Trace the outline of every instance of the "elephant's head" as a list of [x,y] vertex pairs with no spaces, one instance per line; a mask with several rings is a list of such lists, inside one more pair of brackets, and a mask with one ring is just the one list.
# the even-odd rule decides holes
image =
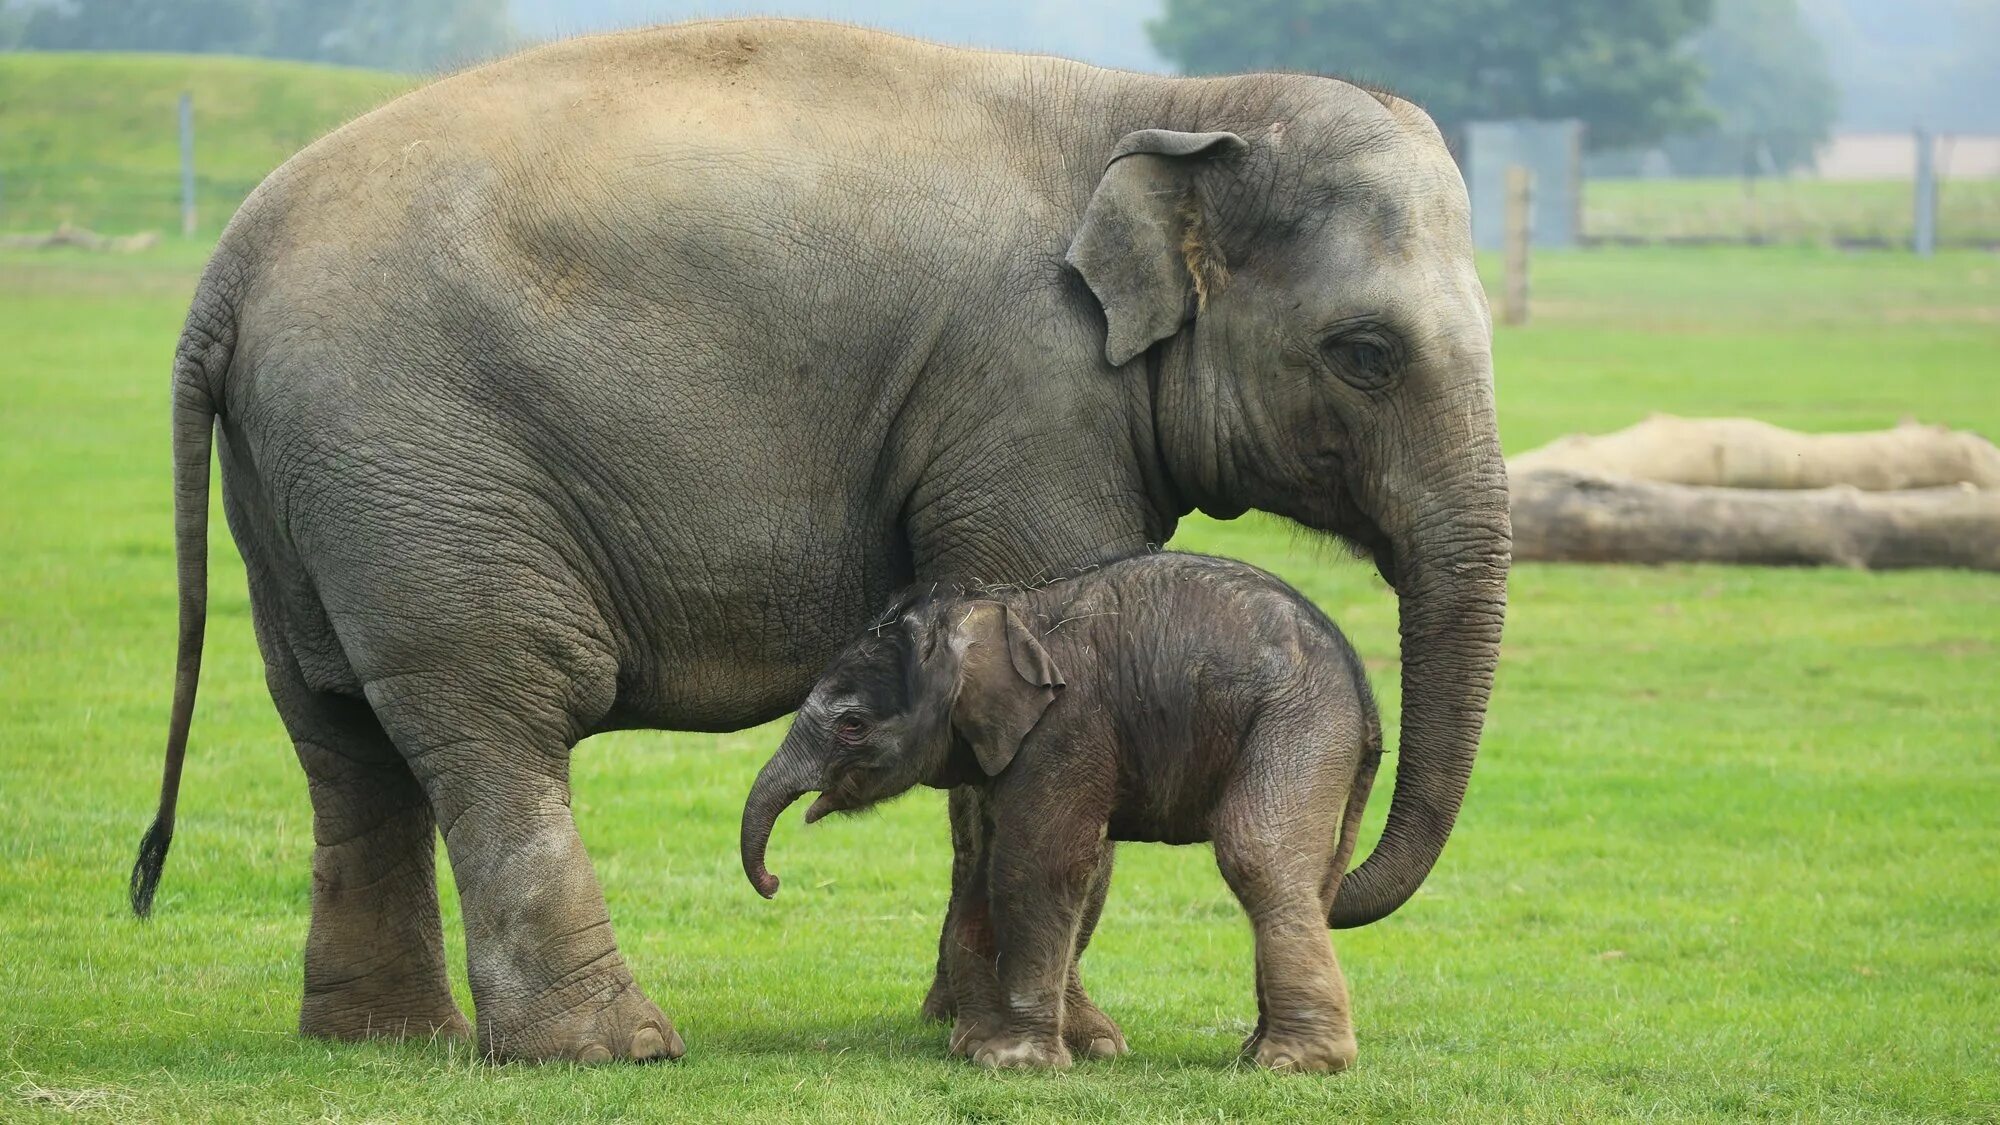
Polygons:
[[[1230,131],[1137,130],[1115,143],[1067,255],[1103,308],[1106,361],[1149,380],[1161,462],[1186,505],[1227,519],[1253,507],[1286,516],[1366,550],[1399,596],[1402,644],[1402,756],[1387,827],[1375,852],[1341,887],[1333,924],[1360,925],[1391,913],[1419,887],[1447,841],[1468,783],[1498,655],[1511,546],[1506,479],[1495,423],[1489,312],[1474,264],[1464,183],[1431,120],[1408,103],[1327,79],[1293,76],[1227,81],[1267,83],[1268,106],[1228,115]],[[1213,102],[1186,115],[1213,123],[1219,112]]]
[[995,601],[950,599],[904,606],[841,653],[813,688],[777,753],[761,771],[744,806],[740,844],[745,873],[767,899],[776,893],[780,881],[765,866],[766,845],[777,817],[807,791],[821,793],[805,814],[808,824],[830,813],[858,810],[922,784],[939,785],[1003,771],[1064,684],[1047,652],[1012,611]]

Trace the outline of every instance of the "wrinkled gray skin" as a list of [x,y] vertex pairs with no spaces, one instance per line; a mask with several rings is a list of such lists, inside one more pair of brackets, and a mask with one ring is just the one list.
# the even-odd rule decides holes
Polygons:
[[[819,680],[746,800],[740,846],[746,875],[766,898],[779,888],[764,859],[775,819],[804,792],[820,791],[805,819],[867,807],[919,785],[968,788],[978,827],[968,881],[946,932],[946,961],[957,1015],[952,1050],[989,1067],[1064,1067],[1079,1033],[1066,1028],[1067,992],[1092,891],[1108,879],[1113,841],[1214,842],[1218,865],[1250,917],[1257,943],[1258,1026],[1243,1052],[1264,1066],[1288,1072],[1343,1070],[1356,1054],[1347,989],[1326,934],[1381,751],[1380,724],[1361,664],[1337,628],[1304,598],[1270,575],[1238,562],[1161,553],[1130,558],[1038,589],[1004,588],[907,600],[847,648]],[[1092,1057],[1113,1057],[1126,1049],[1116,1030],[1079,1043]]]
[[147,908],[169,835],[205,617],[204,513],[211,430],[270,688],[311,784],[316,847],[302,1030],[328,1037],[465,1031],[444,974],[430,841],[441,828],[462,898],[479,1039],[496,1056],[596,1060],[678,1055],[681,1041],[628,972],[569,810],[569,749],[587,734],[626,727],[733,730],[784,714],[887,595],[919,577],[1024,581],[1166,541],[1184,512],[1272,511],[1365,547],[1401,596],[1403,766],[1383,842],[1349,880],[1340,925],[1386,915],[1415,891],[1447,840],[1475,755],[1500,640],[1510,536],[1493,410],[1489,318],[1473,265],[1463,184],[1429,119],[1407,103],[1326,78],[1268,75],[1190,80],[1106,71],[1058,59],[958,51],[844,27],[780,21],[703,23],[556,43],[437,82],[335,131],[274,172],[237,213],[201,282],[175,360],[173,395],[181,640],[163,805],[134,874],[134,906]]

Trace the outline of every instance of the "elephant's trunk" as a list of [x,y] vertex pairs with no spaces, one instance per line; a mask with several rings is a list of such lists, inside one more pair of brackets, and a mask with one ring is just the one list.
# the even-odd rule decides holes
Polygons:
[[742,820],[740,846],[743,867],[752,885],[766,899],[774,897],[781,881],[767,869],[765,862],[767,844],[777,818],[802,795],[817,786],[818,777],[808,754],[789,738],[760,773],[747,799]]
[[1511,545],[1504,467],[1495,443],[1490,457],[1481,457],[1465,488],[1439,494],[1472,503],[1437,502],[1396,539],[1396,584],[1400,602],[1402,685],[1400,752],[1391,806],[1381,840],[1363,864],[1342,880],[1328,919],[1333,928],[1366,925],[1393,912],[1416,892],[1437,860],[1451,832],[1469,782],[1499,654]]

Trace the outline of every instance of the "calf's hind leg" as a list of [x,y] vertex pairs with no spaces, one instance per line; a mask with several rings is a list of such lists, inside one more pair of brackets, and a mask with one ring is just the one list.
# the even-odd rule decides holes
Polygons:
[[1255,935],[1259,1022],[1244,1051],[1265,1067],[1288,1072],[1338,1072],[1351,1066],[1357,1054],[1346,984],[1332,949],[1323,892],[1326,871],[1334,850],[1333,829],[1340,811],[1330,788],[1260,771],[1251,771],[1253,792],[1231,794],[1215,819],[1214,850],[1222,874],[1250,918]]

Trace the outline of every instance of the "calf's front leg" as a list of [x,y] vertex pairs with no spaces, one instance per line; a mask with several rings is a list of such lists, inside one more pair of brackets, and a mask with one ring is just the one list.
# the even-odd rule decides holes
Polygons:
[[1063,1036],[1065,1007],[1078,932],[1102,858],[1103,823],[1042,810],[1035,815],[1001,819],[992,841],[987,877],[991,922],[997,956],[994,963],[997,991],[989,1016],[991,1032],[971,1055],[975,1063],[992,1068],[1068,1067],[1073,1058]]

